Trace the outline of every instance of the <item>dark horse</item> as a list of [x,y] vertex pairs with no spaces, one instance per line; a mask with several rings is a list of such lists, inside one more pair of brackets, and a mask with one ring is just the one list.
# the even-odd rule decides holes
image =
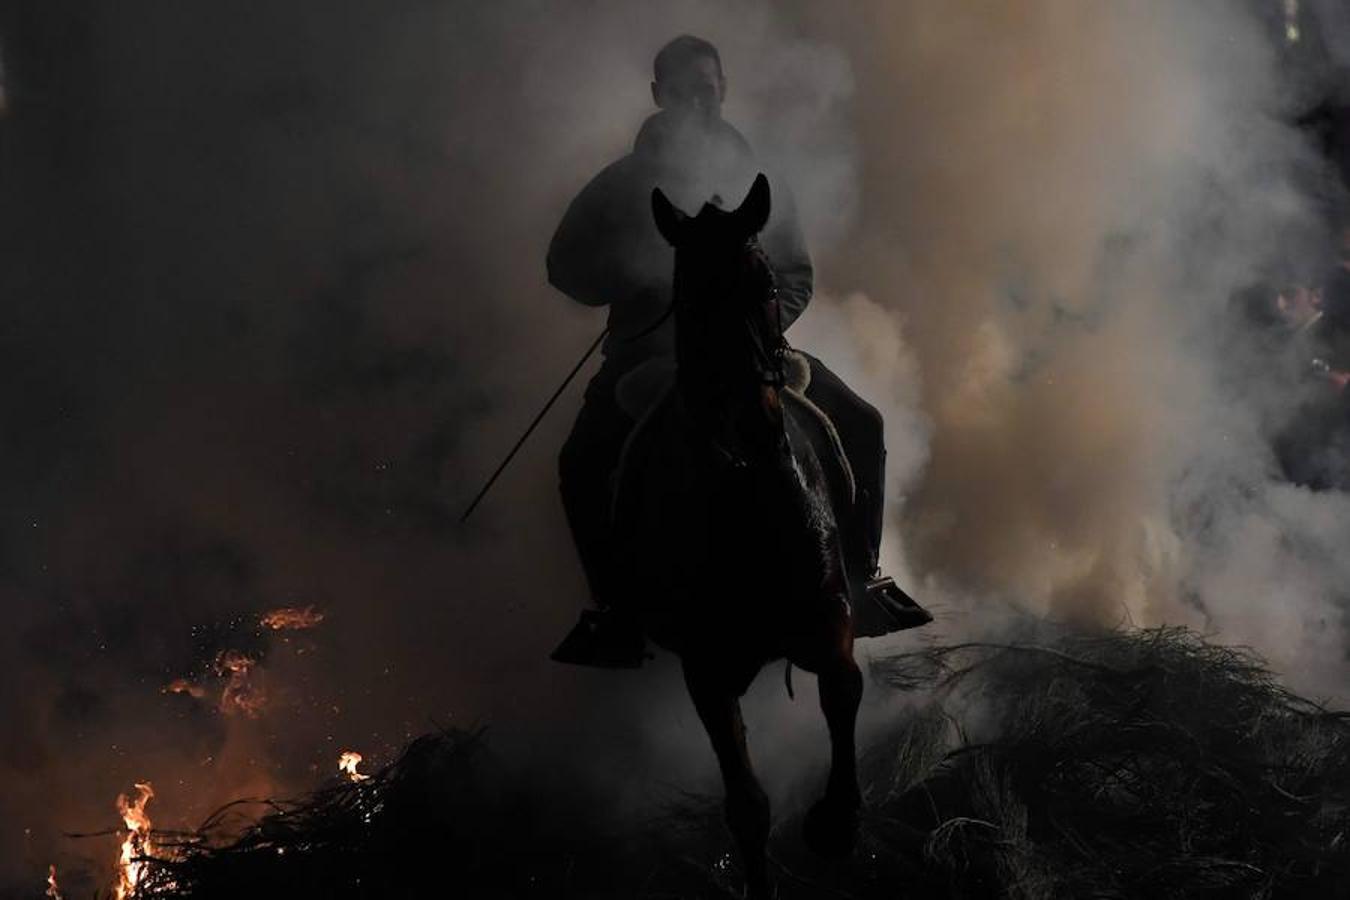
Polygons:
[[832,764],[825,793],[806,816],[805,838],[814,851],[833,856],[847,855],[854,843],[859,803],[854,732],[863,679],[852,655],[854,635],[838,512],[849,501],[847,469],[819,412],[786,383],[790,360],[782,335],[772,270],[756,239],[770,212],[769,186],[760,174],[740,208],[731,213],[707,204],[693,218],[676,209],[658,189],[651,198],[657,227],[676,250],[673,300],[676,334],[676,384],[640,423],[626,451],[614,507],[620,576],[651,639],[681,656],[686,684],[719,761],[726,791],[725,813],[745,870],[749,898],[770,897],[766,860],[770,807],[749,760],[739,700],[763,665],[780,658],[818,676],[820,702],[830,733]]

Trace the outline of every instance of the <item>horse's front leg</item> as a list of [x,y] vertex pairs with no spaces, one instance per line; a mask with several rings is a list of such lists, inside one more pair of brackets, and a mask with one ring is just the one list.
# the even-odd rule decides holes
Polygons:
[[[813,851],[828,857],[843,857],[851,853],[856,839],[861,794],[857,777],[856,721],[863,688],[862,674],[853,657],[853,639],[851,623],[844,615],[822,657],[816,664],[820,704],[827,724],[831,746],[831,766],[825,794],[808,812],[804,825],[804,838]],[[847,600],[841,597],[842,609],[847,610]]]
[[767,870],[767,844],[770,822],[769,800],[754,774],[749,757],[739,699],[734,692],[714,676],[686,662],[684,668],[686,684],[698,714],[708,734],[724,779],[726,819],[745,871],[748,900],[765,900],[773,896]]

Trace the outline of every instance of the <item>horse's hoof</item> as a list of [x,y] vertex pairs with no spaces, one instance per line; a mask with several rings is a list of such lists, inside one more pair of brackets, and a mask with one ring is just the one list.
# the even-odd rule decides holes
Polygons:
[[816,854],[829,859],[841,859],[850,855],[856,843],[858,827],[858,805],[854,803],[836,801],[827,796],[814,804],[805,817],[803,825],[803,835],[806,845]]

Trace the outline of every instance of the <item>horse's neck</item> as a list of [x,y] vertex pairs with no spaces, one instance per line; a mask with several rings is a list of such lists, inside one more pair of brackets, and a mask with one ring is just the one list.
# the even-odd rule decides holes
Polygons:
[[783,412],[775,386],[766,384],[749,366],[727,370],[710,370],[705,359],[677,360],[676,388],[689,423],[697,433],[738,457],[761,457],[775,452],[785,446],[786,436]]
[[689,296],[687,283],[677,268],[675,313],[676,385],[687,413],[695,426],[717,440],[734,442],[757,456],[782,445],[786,441],[782,410],[771,382],[770,361],[765,358],[775,343],[764,311],[750,302],[742,292],[749,289],[744,273],[721,284],[728,294],[711,308],[699,305],[708,298]]
[[677,383],[686,403],[711,412],[724,409],[734,410],[753,400],[760,379],[749,356],[748,347],[741,347],[741,338],[734,320],[710,324],[677,312],[675,322],[675,336]]

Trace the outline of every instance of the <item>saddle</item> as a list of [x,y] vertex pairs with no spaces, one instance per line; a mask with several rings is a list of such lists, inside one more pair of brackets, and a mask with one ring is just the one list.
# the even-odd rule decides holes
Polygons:
[[[675,387],[675,363],[669,358],[656,358],[639,365],[620,379],[615,389],[616,403],[636,424],[626,440],[612,479],[612,497],[616,497],[635,455],[634,448],[640,446],[658,411]],[[830,459],[821,461],[827,465],[833,463],[831,474],[839,478],[850,505],[856,500],[856,483],[852,466],[833,422],[827,413],[805,395],[811,376],[810,363],[806,356],[790,349],[785,356],[783,398],[814,421],[824,435],[830,451]]]

